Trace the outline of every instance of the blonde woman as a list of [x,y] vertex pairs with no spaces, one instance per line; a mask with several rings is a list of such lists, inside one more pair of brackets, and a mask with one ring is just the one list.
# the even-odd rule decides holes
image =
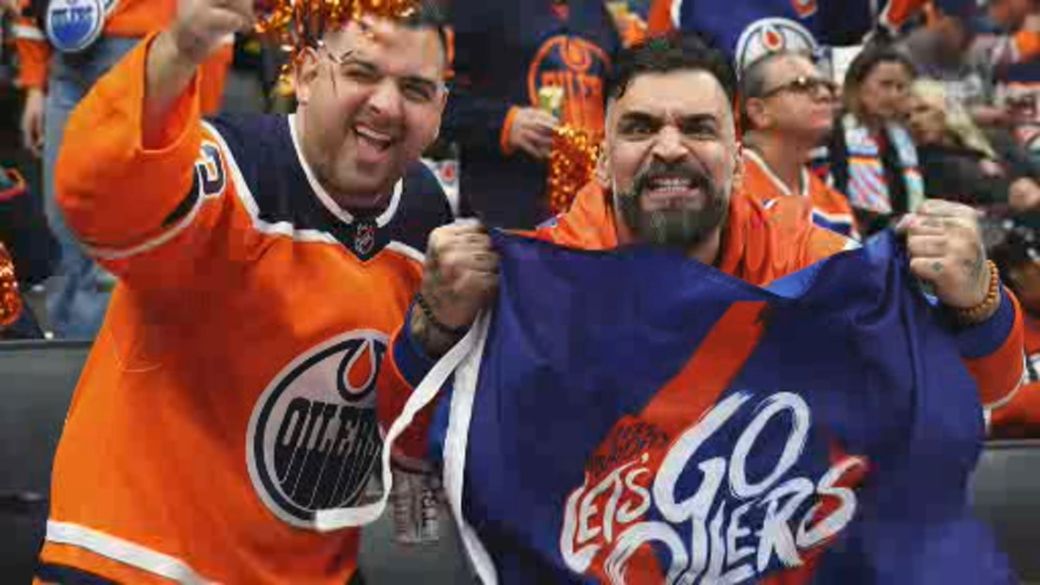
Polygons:
[[1038,173],[1025,155],[1011,141],[992,140],[977,127],[963,107],[947,96],[944,84],[930,79],[919,79],[913,83],[907,105],[909,127],[916,143],[927,196],[955,200],[972,205],[1009,204],[1016,211],[1026,211],[1040,206],[1040,185],[1036,180]]

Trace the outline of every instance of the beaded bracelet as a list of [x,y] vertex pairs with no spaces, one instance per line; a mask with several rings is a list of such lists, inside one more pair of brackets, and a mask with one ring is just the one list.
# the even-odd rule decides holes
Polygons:
[[955,309],[955,315],[959,323],[963,325],[974,325],[983,321],[993,313],[1000,300],[1000,278],[999,271],[995,263],[991,260],[987,260],[987,264],[990,276],[989,288],[986,296],[981,302],[974,306],[966,309]]
[[439,321],[434,315],[431,307],[420,291],[415,296],[416,303],[420,308],[428,321],[434,328],[443,333],[455,337],[462,336],[468,331],[469,327],[465,326],[454,328],[447,325]]

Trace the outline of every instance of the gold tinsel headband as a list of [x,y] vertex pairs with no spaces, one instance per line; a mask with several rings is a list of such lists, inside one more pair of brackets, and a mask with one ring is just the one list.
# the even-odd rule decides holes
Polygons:
[[364,15],[372,15],[395,19],[407,18],[417,10],[420,4],[419,0],[258,0],[255,6],[257,20],[254,30],[262,36],[271,39],[290,54],[290,64],[305,47],[316,45],[325,31],[337,29]]

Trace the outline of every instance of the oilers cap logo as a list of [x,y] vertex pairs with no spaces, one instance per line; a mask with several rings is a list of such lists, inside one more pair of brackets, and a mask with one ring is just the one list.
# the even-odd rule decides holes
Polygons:
[[815,55],[818,50],[818,45],[812,33],[803,25],[793,20],[777,17],[759,19],[744,29],[738,41],[735,56],[735,65],[738,72],[742,72],[746,67],[761,57],[769,53],[783,51],[797,52]]
[[106,9],[103,0],[50,0],[45,15],[45,26],[48,39],[53,47],[62,52],[71,53],[81,52],[90,46],[100,35],[105,23]]

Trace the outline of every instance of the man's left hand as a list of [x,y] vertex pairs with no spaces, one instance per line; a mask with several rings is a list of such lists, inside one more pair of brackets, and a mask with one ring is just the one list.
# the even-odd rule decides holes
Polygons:
[[902,219],[896,228],[897,233],[906,234],[912,274],[933,285],[936,296],[946,306],[955,309],[967,309],[977,306],[985,300],[990,286],[990,277],[976,211],[968,206],[946,201],[931,199],[921,204],[916,213],[909,214]]

